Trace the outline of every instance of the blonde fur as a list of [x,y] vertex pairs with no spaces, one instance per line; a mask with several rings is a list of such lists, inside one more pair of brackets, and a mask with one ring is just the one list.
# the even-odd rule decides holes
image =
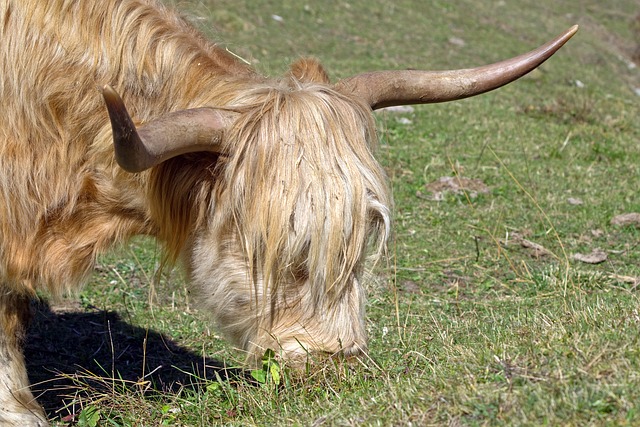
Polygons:
[[277,292],[276,286],[292,272],[308,273],[315,301],[319,303],[328,295],[335,300],[343,294],[355,275],[360,274],[367,242],[372,233],[381,238],[378,247],[382,246],[388,231],[388,212],[382,207],[389,204],[384,172],[371,154],[370,144],[375,144],[375,127],[368,108],[324,86],[316,85],[302,85],[295,88],[260,88],[244,93],[242,101],[253,106],[235,124],[229,135],[235,145],[223,178],[229,189],[229,204],[244,244],[244,251],[253,269],[259,269],[272,294]]
[[247,110],[228,132],[227,141],[232,141],[234,145],[228,158],[218,160],[220,192],[208,215],[200,216],[215,219],[203,227],[206,231],[193,242],[195,255],[191,260],[194,286],[226,335],[256,357],[267,347],[281,348],[292,357],[302,356],[308,351],[357,353],[366,349],[364,325],[364,291],[360,283],[368,245],[373,245],[373,256],[381,255],[389,232],[389,193],[383,171],[372,155],[370,147],[376,143],[374,124],[367,107],[323,85],[285,82],[277,86],[258,87],[244,92],[235,102],[236,108]]
[[[215,91],[223,82],[253,75],[252,71],[224,51],[207,42],[185,22],[153,1],[113,1],[101,2],[70,0],[39,1],[35,0],[1,0],[0,16],[4,16],[0,49],[0,89],[3,113],[0,118],[0,272],[7,286],[22,291],[44,287],[54,295],[72,289],[85,280],[97,253],[134,234],[154,232],[148,213],[148,201],[144,190],[148,174],[132,176],[118,169],[114,163],[109,125],[98,89],[108,82],[121,91],[133,115],[142,122],[172,110],[224,102],[224,90]],[[229,86],[227,98],[231,97],[233,88]]]
[[[54,296],[78,288],[92,269],[97,254],[137,233],[155,236],[165,243],[169,260],[182,260],[196,293],[226,336],[254,357],[270,346],[294,358],[309,351],[357,353],[367,348],[364,327],[364,290],[361,281],[366,252],[381,255],[389,232],[391,198],[383,170],[372,155],[377,143],[370,107],[332,87],[323,68],[314,60],[298,60],[283,79],[267,79],[208,41],[180,17],[154,0],[0,0],[0,105],[0,295],[24,298],[44,289]],[[232,109],[240,114],[238,120],[225,132],[223,154],[197,153],[179,156],[140,174],[127,174],[115,164],[108,117],[97,88],[110,83],[122,96],[135,121],[142,124],[170,111],[203,106]],[[4,338],[0,346],[15,354],[20,343]],[[0,337],[18,329],[2,321]],[[22,368],[0,367],[0,378]],[[0,387],[0,400],[7,401],[10,395]],[[11,387],[28,387],[23,380]]]

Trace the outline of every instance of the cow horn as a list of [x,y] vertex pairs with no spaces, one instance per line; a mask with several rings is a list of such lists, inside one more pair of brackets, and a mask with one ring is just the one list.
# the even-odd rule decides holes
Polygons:
[[206,108],[187,109],[166,114],[136,129],[123,101],[117,92],[108,85],[103,88],[102,92],[111,121],[116,162],[125,170],[134,173],[143,171],[178,155],[194,152],[220,152],[222,139],[225,128],[232,123],[237,114],[229,111]]
[[336,89],[351,93],[367,102],[373,110],[389,106],[445,102],[473,96],[496,89],[521,77],[537,67],[550,57],[577,32],[579,26],[575,25],[548,43],[528,53],[497,63],[476,68],[459,70],[441,71],[402,70],[394,71],[379,71],[360,74],[340,81],[336,84]]

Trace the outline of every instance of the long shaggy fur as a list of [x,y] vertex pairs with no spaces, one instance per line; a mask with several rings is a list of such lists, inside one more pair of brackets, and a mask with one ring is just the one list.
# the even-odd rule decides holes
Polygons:
[[[389,233],[390,195],[383,170],[371,154],[377,143],[370,107],[330,86],[325,70],[314,60],[298,60],[281,79],[263,78],[233,56],[209,42],[180,17],[153,0],[0,0],[0,297],[23,298],[43,289],[54,295],[78,288],[90,272],[97,254],[137,233],[158,237],[165,244],[169,261],[181,260],[205,308],[232,341],[251,354],[279,346],[288,355],[310,351],[355,353],[366,348],[364,325],[364,294],[361,277],[367,249],[379,256]],[[179,156],[138,175],[124,172],[115,163],[107,114],[97,88],[109,83],[122,95],[131,115],[141,124],[171,111],[196,107],[228,108],[238,112],[238,120],[225,133],[222,154],[198,153]],[[2,322],[0,346],[15,354],[18,344],[5,336],[18,328]],[[0,422],[13,423],[13,415],[0,413]],[[10,393],[0,387],[0,401],[10,400]],[[11,373],[24,369],[19,358]],[[40,414],[30,421],[39,426]],[[0,366],[0,377],[10,371]]]
[[119,170],[114,163],[109,125],[98,89],[108,82],[121,90],[136,119],[145,121],[171,110],[225,102],[221,79],[234,80],[254,73],[222,50],[207,42],[185,22],[153,1],[111,1],[101,2],[70,0],[1,0],[0,5],[2,20],[2,42],[0,46],[0,90],[3,113],[0,117],[0,268],[5,285],[21,290],[45,287],[54,294],[73,288],[83,281],[97,253],[133,234],[155,231],[148,220],[148,202],[139,189],[145,185],[146,174],[131,176]]
[[373,235],[380,250],[388,232],[388,193],[382,169],[372,156],[368,143],[375,143],[375,130],[373,120],[367,108],[323,86],[312,85],[293,88],[261,88],[243,94],[243,100],[253,107],[234,124],[230,134],[235,146],[225,171],[224,185],[229,187],[229,203],[252,270],[259,270],[271,291],[292,272],[309,273],[315,300],[320,302],[325,294],[337,299],[343,294],[354,276],[359,274],[368,240]]

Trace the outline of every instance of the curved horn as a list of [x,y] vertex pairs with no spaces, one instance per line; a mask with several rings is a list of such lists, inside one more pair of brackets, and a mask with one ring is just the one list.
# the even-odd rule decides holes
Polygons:
[[358,75],[339,81],[336,85],[336,89],[352,93],[367,102],[373,110],[389,106],[445,102],[469,97],[491,91],[515,80],[536,68],[551,56],[577,32],[579,26],[575,25],[548,43],[528,53],[498,63],[470,69],[443,71],[404,70],[371,72]]
[[188,109],[167,114],[145,124],[137,130],[119,94],[111,87],[107,85],[103,88],[102,92],[111,121],[116,162],[125,170],[132,173],[140,172],[171,158],[182,154],[201,151],[220,152],[223,132],[233,121],[237,113],[209,108]]

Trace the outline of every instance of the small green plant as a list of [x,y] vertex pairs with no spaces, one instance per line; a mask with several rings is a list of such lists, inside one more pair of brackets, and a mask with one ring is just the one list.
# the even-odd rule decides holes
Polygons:
[[176,417],[178,411],[173,405],[165,404],[161,406],[160,410],[162,417],[161,425],[165,425],[169,426],[171,425],[175,425]]
[[281,378],[282,370],[275,358],[275,353],[272,349],[267,349],[262,357],[262,369],[251,370],[251,375],[260,385],[268,387],[273,385],[276,389],[281,383]]
[[89,405],[82,410],[78,418],[78,427],[98,427],[101,417],[101,412],[99,408],[93,405]]

